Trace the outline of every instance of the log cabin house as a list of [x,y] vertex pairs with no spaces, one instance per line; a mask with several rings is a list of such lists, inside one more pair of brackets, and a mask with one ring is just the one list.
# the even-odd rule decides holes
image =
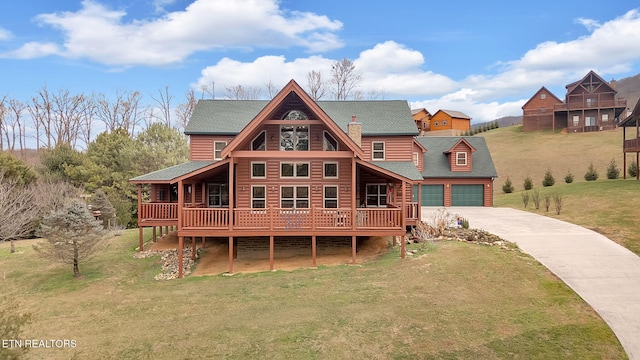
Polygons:
[[[407,101],[314,101],[293,79],[271,100],[199,100],[185,131],[190,139],[190,162],[133,178],[130,182],[138,185],[138,218],[140,251],[143,251],[143,227],[153,227],[154,239],[156,227],[176,227],[179,244],[179,277],[182,276],[182,252],[185,238],[190,238],[194,247],[197,238],[214,237],[228,238],[230,274],[238,251],[238,238],[268,238],[270,268],[274,269],[274,241],[310,241],[314,267],[318,238],[339,237],[350,239],[352,261],[355,262],[358,236],[404,236],[408,228],[421,218],[420,205],[469,205],[492,206],[492,182],[497,175],[483,138],[415,138],[418,133]],[[404,240],[400,251],[404,258]]]
[[[631,153],[635,153],[635,161],[636,165],[640,164],[640,99],[636,104],[631,114],[627,118],[620,122],[620,126],[623,130],[623,178],[626,179],[627,171],[627,154]],[[636,171],[636,179],[640,181],[640,171]]]
[[588,132],[614,129],[620,116],[626,108],[627,104],[626,99],[618,99],[616,89],[592,70],[580,80],[566,85],[566,93],[564,101],[560,100],[547,89],[543,87],[529,100],[523,106],[523,131],[548,130],[559,130],[564,129],[568,132]]

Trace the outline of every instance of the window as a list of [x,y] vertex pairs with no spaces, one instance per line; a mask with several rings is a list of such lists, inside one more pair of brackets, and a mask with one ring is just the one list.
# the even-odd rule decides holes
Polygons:
[[261,133],[252,140],[251,146],[251,150],[254,151],[265,151],[266,149],[266,131],[262,131]]
[[304,125],[283,125],[280,129],[280,149],[283,151],[305,151],[309,150],[309,127]]
[[540,110],[541,113],[546,113],[546,108],[545,107],[541,107]]
[[413,161],[415,166],[418,167],[419,165],[419,153],[417,152],[413,152]]
[[227,184],[222,184],[208,183],[208,207],[228,207],[229,203],[229,193]]
[[541,95],[540,93],[540,99],[546,99],[546,93],[542,93]]
[[588,98],[587,97],[586,102],[587,107],[591,107],[595,106],[596,102],[596,99],[594,98]]
[[338,186],[325,186],[324,189],[324,208],[338,208]]
[[309,186],[282,186],[281,188],[280,207],[283,208],[309,208]]
[[323,177],[326,178],[338,178],[338,163],[334,162],[326,162],[323,164],[324,170]]
[[301,163],[285,163],[281,163],[281,167],[280,178],[309,178],[309,162]]
[[252,189],[251,206],[253,208],[266,208],[266,186],[262,185],[254,185],[250,188]]
[[326,151],[337,151],[338,149],[338,144],[337,142],[328,132],[324,131],[323,134],[323,150]]
[[387,192],[386,194],[387,184],[366,184],[366,205],[373,207],[386,207]]
[[442,123],[443,126],[446,126],[447,125],[447,121],[445,119]]
[[607,122],[609,120],[608,118],[608,114],[602,114],[602,120],[603,122]]
[[372,159],[375,160],[384,160],[385,158],[385,143],[383,142],[373,142],[372,145]]
[[595,126],[596,124],[596,120],[595,116],[586,116],[585,119],[585,126]]
[[459,166],[466,166],[467,164],[467,153],[465,152],[456,152],[456,165]]
[[252,162],[251,165],[251,178],[257,178],[262,179],[266,178],[266,163],[264,162]]
[[292,110],[288,112],[283,116],[283,120],[308,120],[308,117],[303,111],[299,110]]
[[437,120],[434,125],[436,126],[434,127],[438,127],[439,126],[439,122]]
[[227,143],[228,142],[220,141],[215,141],[214,144],[214,160],[222,160],[222,150],[226,147]]
[[575,127],[579,126],[579,117],[578,115],[574,115],[572,120],[573,124],[574,128]]

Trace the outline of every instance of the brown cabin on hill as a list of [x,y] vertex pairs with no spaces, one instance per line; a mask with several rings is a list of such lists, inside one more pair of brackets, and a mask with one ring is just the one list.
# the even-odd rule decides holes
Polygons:
[[245,245],[259,242],[268,243],[270,266],[273,270],[274,243],[309,242],[314,266],[318,238],[347,238],[355,262],[358,236],[405,236],[407,227],[419,220],[422,206],[492,206],[492,183],[497,174],[484,139],[453,137],[416,138],[417,132],[407,101],[314,101],[293,79],[271,100],[199,100],[185,131],[190,138],[190,162],[132,178],[131,182],[138,185],[138,218],[140,251],[143,245],[143,227],[152,227],[154,235],[156,227],[176,227],[179,241],[179,261],[182,262],[182,246],[185,238],[191,238],[194,247],[196,238],[215,237],[229,238],[229,272],[233,272],[234,255]]
[[616,125],[616,121],[626,108],[626,100],[616,98],[617,91],[607,82],[594,72],[591,71],[580,80],[566,85],[567,91],[563,102],[543,86],[529,101],[523,105],[523,131],[564,129],[568,132],[587,132],[614,129]]
[[429,111],[425,108],[420,108],[418,109],[411,109],[411,113],[420,134],[430,131],[430,123],[431,115]]
[[[627,118],[620,122],[620,125],[623,129],[623,176],[626,180],[627,158],[627,153],[635,153],[636,156],[635,161],[636,165],[640,164],[640,99],[636,104],[631,114]],[[636,179],[640,179],[640,171],[636,171]]]

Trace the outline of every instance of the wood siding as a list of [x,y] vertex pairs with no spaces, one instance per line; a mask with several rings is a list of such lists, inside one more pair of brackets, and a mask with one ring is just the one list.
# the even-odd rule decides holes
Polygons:
[[223,141],[229,143],[233,138],[233,136],[204,135],[203,135],[190,135],[190,160],[195,161],[210,161],[214,160],[214,143],[217,141]]
[[385,142],[385,157],[384,161],[413,161],[412,157],[413,147],[413,136],[389,136],[385,137],[379,136],[374,137],[368,136],[364,136],[362,140],[362,149],[365,154],[365,160],[372,161],[372,144],[375,142]]

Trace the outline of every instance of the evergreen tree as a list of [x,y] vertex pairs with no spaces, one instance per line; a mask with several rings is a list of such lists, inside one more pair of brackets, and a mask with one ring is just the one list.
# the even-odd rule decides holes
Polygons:
[[509,180],[508,176],[502,188],[503,192],[506,193],[512,193],[514,190],[514,188],[510,179]]
[[584,177],[586,181],[593,181],[597,180],[599,176],[593,165],[593,163],[591,163],[588,168],[588,170],[585,174]]
[[81,277],[79,266],[80,262],[87,259],[96,252],[103,243],[105,231],[99,223],[81,202],[73,201],[60,211],[56,211],[44,218],[38,234],[46,239],[33,246],[34,250],[47,259],[73,265],[74,278]]
[[94,215],[99,213],[98,219],[102,221],[103,227],[105,230],[112,224],[114,217],[115,213],[115,209],[104,191],[99,188],[93,195],[90,202],[91,210]]
[[630,177],[637,177],[638,171],[638,164],[637,164],[634,159],[629,165],[627,170]]
[[555,180],[552,174],[550,169],[547,169],[542,183],[544,187],[552,186],[555,184]]
[[617,179],[619,176],[619,172],[621,171],[617,168],[616,164],[615,159],[612,159],[610,163],[607,168],[607,178],[610,179]]
[[531,190],[533,187],[533,183],[532,179],[528,176],[527,176],[524,181],[524,185],[523,185],[525,190]]

